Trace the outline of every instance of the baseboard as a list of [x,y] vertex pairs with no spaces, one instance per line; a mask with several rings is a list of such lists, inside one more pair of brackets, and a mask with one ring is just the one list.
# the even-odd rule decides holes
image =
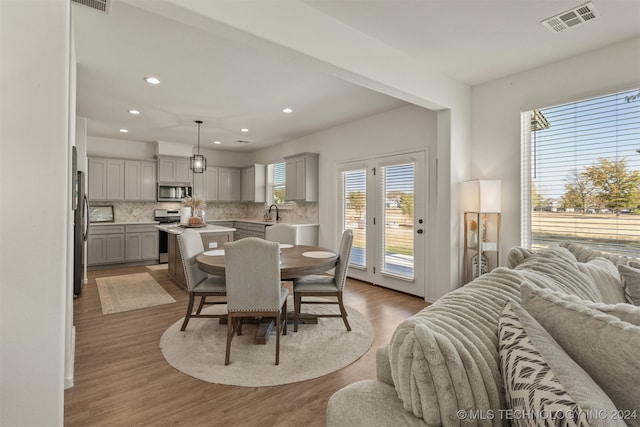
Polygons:
[[68,389],[74,386],[74,377],[75,355],[75,348],[76,330],[75,326],[72,327],[71,336],[70,351],[68,356],[70,360],[66,360],[65,367],[64,390]]

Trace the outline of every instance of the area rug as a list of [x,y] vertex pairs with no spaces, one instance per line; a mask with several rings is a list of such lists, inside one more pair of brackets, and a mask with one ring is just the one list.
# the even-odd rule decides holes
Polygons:
[[[243,324],[243,335],[234,337],[231,344],[230,365],[224,366],[226,342],[226,325],[220,325],[218,319],[191,319],[185,331],[180,331],[182,318],[167,329],[161,338],[160,347],[167,362],[181,372],[201,380],[213,383],[248,387],[271,386],[299,382],[322,376],[338,370],[358,360],[371,346],[374,335],[372,325],[359,311],[347,306],[348,318],[352,331],[347,331],[341,318],[320,318],[317,324],[300,324],[297,332],[293,332],[293,324],[288,325],[287,336],[281,336],[279,365],[275,366],[275,335],[270,336],[266,345],[253,344],[256,325]],[[338,306],[302,306],[306,312],[329,313]],[[226,305],[210,307],[202,311],[211,314],[226,313]],[[293,308],[293,302],[290,296],[287,306]]]
[[147,265],[146,268],[150,270],[155,271],[168,270],[168,264],[166,263],[162,264]]
[[115,276],[96,279],[102,308],[103,314],[111,314],[171,303],[175,303],[175,299],[164,290],[153,278],[150,273],[143,273]]

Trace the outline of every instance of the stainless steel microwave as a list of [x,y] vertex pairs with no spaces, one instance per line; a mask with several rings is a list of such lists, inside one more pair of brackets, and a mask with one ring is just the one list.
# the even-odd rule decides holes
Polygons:
[[180,201],[186,197],[192,196],[192,187],[184,185],[162,184],[158,184],[157,201]]

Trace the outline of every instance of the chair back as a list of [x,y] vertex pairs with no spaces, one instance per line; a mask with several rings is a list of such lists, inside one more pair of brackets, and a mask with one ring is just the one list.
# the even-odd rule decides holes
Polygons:
[[227,293],[227,303],[228,311],[272,311],[277,312],[281,309],[280,250],[278,243],[269,241],[255,237],[249,237],[233,242],[225,243],[225,270]]
[[266,227],[265,232],[265,240],[272,241],[282,243],[286,243],[296,245],[296,233],[297,235],[296,227],[288,224],[275,224],[270,226]]
[[192,291],[197,285],[208,277],[207,273],[199,269],[196,258],[196,256],[204,252],[204,246],[200,234],[193,230],[188,229],[177,236],[178,245],[182,259],[183,269],[184,269],[188,291]]
[[346,229],[342,235],[339,250],[339,257],[336,266],[334,276],[336,285],[340,291],[342,290],[346,281],[349,263],[349,259],[353,241],[353,231],[350,229]]

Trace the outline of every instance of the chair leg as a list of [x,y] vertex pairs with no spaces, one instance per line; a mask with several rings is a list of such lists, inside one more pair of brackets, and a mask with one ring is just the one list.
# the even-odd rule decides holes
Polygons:
[[201,311],[205,304],[206,299],[206,295],[203,295],[201,298],[198,308],[196,312],[197,315],[200,315]]
[[183,323],[181,328],[181,332],[185,330],[191,316],[192,310],[193,310],[194,298],[194,293],[190,291],[189,295],[189,299],[187,312]]
[[229,365],[230,361],[230,355],[231,341],[235,332],[235,320],[229,313],[227,316],[227,337],[226,348],[225,361],[225,365]]
[[301,295],[298,293],[294,293],[294,332],[298,332],[298,322],[300,311],[301,299]]
[[276,315],[276,325],[278,325],[276,328],[276,350],[275,361],[275,365],[279,365],[279,358],[280,338],[280,324],[281,316],[280,318],[280,313],[279,311]]
[[284,319],[283,335],[287,335],[287,302],[285,299],[285,303],[284,301],[282,312]]
[[338,302],[342,318],[347,330],[347,331],[351,331],[351,328],[347,319],[347,313],[345,308],[344,307],[342,297],[342,293],[338,294]]

